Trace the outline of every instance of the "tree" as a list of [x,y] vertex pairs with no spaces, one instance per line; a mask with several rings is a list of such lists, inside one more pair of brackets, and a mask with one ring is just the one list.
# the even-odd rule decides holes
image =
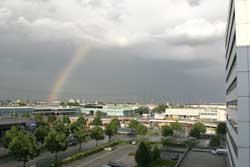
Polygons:
[[165,137],[172,136],[174,132],[173,131],[172,127],[168,126],[163,126],[161,130],[161,133],[163,137]]
[[68,116],[63,116],[63,123],[66,124],[70,124],[70,120]]
[[3,141],[3,144],[5,148],[9,148],[8,147],[13,138],[17,136],[20,132],[20,131],[17,127],[13,126],[12,126],[10,130],[6,131]]
[[100,116],[98,115],[97,114],[94,118],[93,122],[92,123],[93,125],[100,126],[102,125],[102,121]]
[[15,112],[14,117],[17,117],[15,118],[19,117],[19,116],[18,112]]
[[80,115],[77,120],[78,123],[84,125],[85,125],[85,120],[83,116],[84,115]]
[[190,133],[190,136],[198,138],[200,138],[201,135],[206,133],[206,128],[204,124],[199,122],[198,122],[194,124]]
[[143,167],[147,165],[151,162],[151,159],[150,150],[144,142],[141,142],[136,152],[135,159],[138,166]]
[[114,117],[116,118],[114,118],[109,122],[112,124],[116,127],[116,134],[117,132],[118,127],[122,126],[120,124],[120,120],[119,122],[118,118]]
[[39,155],[39,147],[36,142],[36,139],[31,134],[22,132],[23,133],[20,133],[12,139],[9,146],[10,152],[15,158],[18,161],[23,161],[23,166],[25,167],[26,163],[27,161],[28,163],[29,159],[33,159],[35,157]]
[[223,122],[218,124],[216,129],[216,133],[220,140],[220,144],[223,145],[225,144],[226,130],[227,132],[226,127],[226,123]]
[[136,128],[136,130],[137,134],[141,135],[145,135],[147,132],[147,127],[142,124],[139,124]]
[[175,122],[171,124],[172,129],[178,131],[182,130],[182,124],[178,122]]
[[37,114],[36,113],[34,119],[37,125],[37,127],[41,126],[45,126],[48,124],[46,122],[40,113]]
[[60,151],[65,151],[67,148],[67,138],[65,134],[61,132],[58,132],[53,129],[49,132],[49,133],[47,137],[45,139],[45,146],[51,153],[55,153],[55,164],[57,164],[57,153]]
[[42,143],[43,144],[45,139],[49,132],[49,127],[47,126],[40,126],[35,130],[34,134],[38,142]]
[[96,147],[98,144],[98,140],[103,140],[105,138],[104,135],[103,129],[100,127],[97,126],[93,128],[90,134],[90,137],[95,140],[96,140]]
[[105,127],[105,133],[109,138],[109,142],[111,142],[111,138],[116,132],[116,128],[114,124],[110,123],[106,125],[108,126]]
[[68,127],[66,127],[62,120],[59,119],[57,120],[53,123],[52,127],[55,131],[63,133],[67,136],[69,136],[69,131]]
[[152,160],[155,161],[159,159],[160,159],[160,151],[157,145],[155,145],[152,150]]
[[220,123],[217,125],[216,132],[218,135],[225,135],[226,133],[226,123],[222,122],[223,123]]
[[210,141],[209,145],[211,146],[209,147],[215,148],[220,146],[220,137],[218,136],[213,136]]
[[164,104],[161,104],[159,105],[151,111],[155,112],[153,113],[161,113],[165,112],[165,109],[169,107],[168,106]]
[[56,116],[54,115],[49,115],[47,121],[48,124],[50,124],[54,122],[55,120],[56,122]]
[[139,122],[138,121],[133,119],[133,120],[130,121],[128,126],[130,127],[128,128],[132,128],[136,130],[136,129],[139,124]]
[[23,118],[30,118],[31,117],[29,112],[24,112],[22,115]]
[[85,130],[83,126],[79,126],[79,128],[78,126],[74,132],[75,135],[79,143],[79,153],[81,151],[82,145],[83,142],[86,141],[88,135]]
[[142,106],[137,109],[135,109],[135,113],[140,114],[138,115],[147,114],[149,113],[149,108],[147,107]]

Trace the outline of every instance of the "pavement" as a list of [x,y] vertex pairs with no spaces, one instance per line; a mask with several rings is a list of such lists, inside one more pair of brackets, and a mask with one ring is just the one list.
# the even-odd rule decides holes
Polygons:
[[106,164],[109,162],[116,162],[125,167],[132,167],[136,165],[134,158],[134,156],[129,156],[128,154],[131,152],[135,152],[137,147],[137,146],[129,144],[125,144],[127,145],[122,145],[115,147],[116,148],[112,151],[103,151],[89,156],[79,160],[73,162],[69,164],[64,165],[63,167],[101,167],[101,166]]
[[209,152],[200,152],[190,151],[184,159],[180,167],[226,167],[226,161],[225,156],[221,155],[215,155]]

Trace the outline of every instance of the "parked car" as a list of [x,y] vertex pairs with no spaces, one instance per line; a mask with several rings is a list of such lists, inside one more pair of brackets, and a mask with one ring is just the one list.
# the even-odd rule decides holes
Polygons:
[[227,150],[225,149],[215,149],[217,150],[212,150],[211,153],[214,154],[227,154]]
[[104,150],[107,151],[112,151],[112,148],[110,147],[105,147]]
[[109,163],[102,166],[103,167],[123,167],[123,166],[115,162],[109,162]]
[[132,141],[131,143],[132,145],[136,145],[136,141]]

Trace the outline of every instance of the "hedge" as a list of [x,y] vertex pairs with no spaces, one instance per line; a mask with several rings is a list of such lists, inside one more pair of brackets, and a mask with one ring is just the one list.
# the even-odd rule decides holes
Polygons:
[[59,165],[70,163],[76,160],[78,160],[82,158],[90,155],[101,151],[106,147],[112,147],[119,144],[124,143],[120,141],[116,141],[114,142],[109,143],[102,145],[101,145],[92,149],[90,149],[84,152],[79,152],[81,153],[76,154],[65,159],[58,163],[61,164]]

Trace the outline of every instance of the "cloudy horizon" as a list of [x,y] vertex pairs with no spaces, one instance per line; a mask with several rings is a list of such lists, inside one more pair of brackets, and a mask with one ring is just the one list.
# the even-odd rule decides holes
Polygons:
[[78,48],[87,47],[88,51],[72,70],[58,95],[58,99],[65,100],[71,98],[87,100],[95,100],[119,102],[130,101],[128,102],[162,103],[168,101],[186,103],[197,103],[224,102],[225,92],[224,37],[227,18],[228,1],[206,0],[123,0],[119,1],[113,0],[1,0],[0,5],[0,75],[1,79],[0,90],[0,99],[20,99],[47,100],[55,81],[71,60]]

